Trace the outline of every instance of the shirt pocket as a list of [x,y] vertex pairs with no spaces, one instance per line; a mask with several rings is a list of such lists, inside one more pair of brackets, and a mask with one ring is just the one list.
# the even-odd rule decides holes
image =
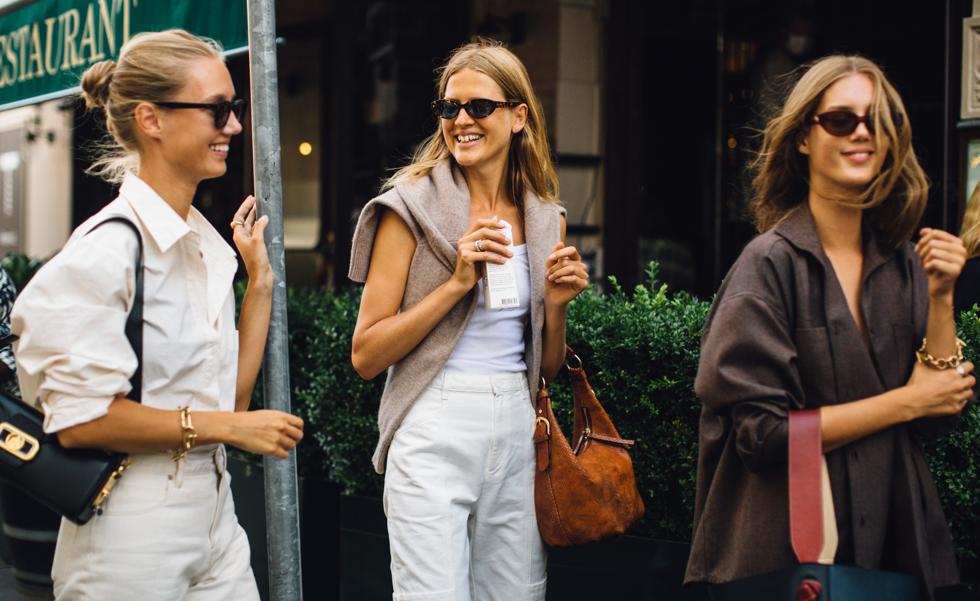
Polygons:
[[833,360],[827,327],[797,328],[795,334],[795,339],[797,351],[797,366],[803,395],[803,403],[805,407],[818,407],[836,402],[836,378],[833,368]]

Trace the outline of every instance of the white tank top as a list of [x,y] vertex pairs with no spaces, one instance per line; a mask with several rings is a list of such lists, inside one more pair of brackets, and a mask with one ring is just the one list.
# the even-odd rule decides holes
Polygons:
[[477,304],[474,312],[445,366],[448,371],[485,375],[502,373],[523,372],[527,369],[524,358],[525,348],[525,323],[530,307],[530,273],[526,245],[511,246],[513,256],[510,260],[514,265],[520,303],[516,308],[493,310],[485,309],[482,277],[477,284]]

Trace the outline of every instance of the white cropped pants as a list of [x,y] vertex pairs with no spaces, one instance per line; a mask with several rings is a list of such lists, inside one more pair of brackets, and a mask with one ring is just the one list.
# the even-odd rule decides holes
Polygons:
[[537,528],[534,503],[533,409],[524,373],[486,376],[442,372],[417,399],[395,435],[387,456],[384,497],[391,551],[391,568],[395,601],[540,601],[546,597],[545,551]]
[[250,550],[247,538],[235,515],[223,445],[198,448],[177,465],[168,453],[136,454],[104,505],[104,511],[82,527],[63,519],[59,533],[52,572],[57,601],[259,601],[259,595],[250,565]]

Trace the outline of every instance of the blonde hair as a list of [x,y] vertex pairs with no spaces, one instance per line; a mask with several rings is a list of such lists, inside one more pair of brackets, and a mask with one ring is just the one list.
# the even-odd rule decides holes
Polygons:
[[911,144],[911,130],[905,107],[898,93],[876,64],[861,56],[830,55],[811,63],[790,92],[779,115],[769,121],[763,133],[762,148],[751,166],[753,175],[751,207],[758,232],[767,231],[779,222],[795,207],[807,201],[809,165],[807,156],[798,150],[807,133],[825,91],[838,80],[855,73],[866,75],[874,85],[874,95],[869,112],[873,116],[875,147],[888,149],[880,171],[861,194],[856,204],[867,212],[869,224],[889,246],[895,248],[909,240],[926,206],[929,182],[918,162]]
[[97,157],[86,172],[112,182],[120,182],[127,172],[139,172],[139,147],[134,120],[134,110],[139,103],[172,99],[184,87],[188,63],[201,58],[215,58],[222,60],[222,49],[218,42],[211,39],[199,37],[179,28],[164,31],[140,33],[132,37],[120,51],[117,62],[106,60],[95,63],[84,72],[81,79],[82,96],[89,109],[100,108],[104,110],[106,127],[110,136],[96,146]]
[[980,255],[980,182],[975,187],[967,203],[966,209],[963,218],[960,236],[966,248],[968,258]]
[[[559,190],[558,178],[553,165],[546,130],[544,115],[539,101],[532,88],[529,76],[520,59],[499,42],[482,38],[454,50],[443,67],[438,70],[437,97],[443,98],[450,78],[463,69],[470,69],[487,75],[502,89],[506,100],[520,101],[528,106],[527,122],[522,130],[513,136],[505,176],[508,180],[508,190],[514,202],[521,204],[528,190],[532,190],[544,201],[557,202]],[[438,165],[452,156],[445,142],[438,123],[435,130],[419,147],[408,165],[401,168],[384,183],[381,189],[388,189],[399,183],[414,181],[426,176]]]

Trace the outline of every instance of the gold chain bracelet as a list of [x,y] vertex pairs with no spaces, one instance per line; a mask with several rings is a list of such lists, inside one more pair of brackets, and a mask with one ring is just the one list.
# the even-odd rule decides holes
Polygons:
[[940,370],[953,369],[957,368],[964,360],[963,350],[966,345],[964,341],[956,337],[956,354],[943,358],[936,358],[926,351],[927,340],[924,338],[921,346],[915,353],[917,361],[929,367]]
[[189,408],[186,406],[178,407],[182,439],[179,447],[173,451],[172,457],[175,462],[178,462],[186,457],[191,448],[196,444],[197,434],[192,421]]

